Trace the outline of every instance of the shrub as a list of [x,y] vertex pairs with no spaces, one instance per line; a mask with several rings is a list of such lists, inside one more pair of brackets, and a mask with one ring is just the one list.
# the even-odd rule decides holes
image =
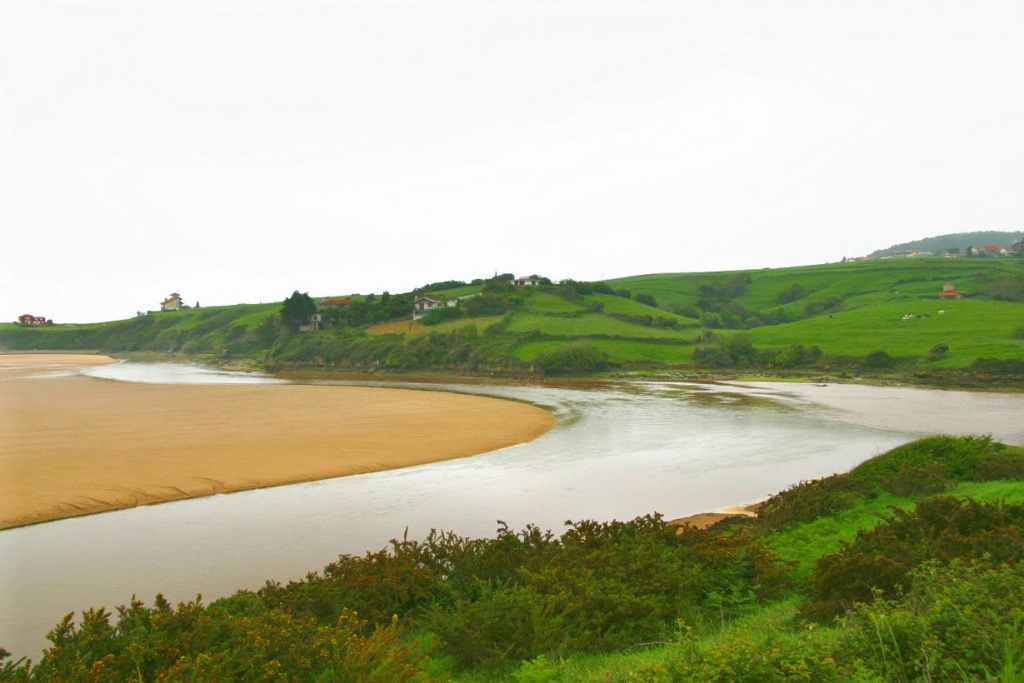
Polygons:
[[977,358],[971,364],[969,368],[970,372],[975,375],[1002,375],[1019,376],[1024,375],[1024,359]]
[[869,483],[857,480],[846,475],[831,475],[833,476],[811,481],[804,481],[770,497],[758,510],[757,524],[764,529],[780,530],[854,507],[863,500],[874,497],[877,489]]
[[795,283],[790,287],[780,292],[777,296],[777,303],[784,304],[795,301],[804,297],[806,293],[805,287],[799,283]]
[[461,305],[468,317],[480,317],[505,314],[512,306],[507,297],[491,293],[486,293],[480,295],[467,298],[463,300]]
[[815,345],[805,349],[802,344],[792,344],[784,350],[775,355],[771,362],[774,366],[782,368],[790,368],[805,365],[810,365],[816,363],[820,358],[822,353],[819,347]]
[[877,370],[893,368],[896,364],[896,360],[884,350],[879,349],[870,352],[861,359],[860,366],[865,369]]
[[608,358],[607,353],[590,344],[582,343],[575,343],[566,347],[537,356],[533,361],[533,366],[549,374],[599,371],[608,367]]
[[[1012,478],[1024,470],[1024,454],[1018,449],[1012,449],[987,437],[956,437],[941,435],[921,439],[904,445],[864,462],[849,472],[850,477],[877,485],[897,495],[906,495],[939,491],[957,481],[984,481],[1001,478]],[[920,483],[915,483],[915,477],[920,479]]]
[[1018,596],[1024,595],[1024,564],[992,566],[985,562],[954,560],[947,566],[931,561],[914,570],[910,576],[910,588],[901,601],[886,601],[860,606],[852,612],[841,634],[841,653],[844,658],[856,658],[872,666],[880,676],[910,680],[993,680],[1000,673],[1016,672],[1016,677],[1001,677],[997,680],[1019,680],[1024,668],[1024,611]]
[[350,612],[342,613],[332,624],[321,624],[311,616],[262,607],[258,600],[235,598],[205,608],[198,600],[180,604],[176,610],[159,595],[152,609],[137,601],[119,609],[116,626],[108,622],[109,614],[102,610],[85,611],[81,627],[74,625],[69,614],[48,636],[52,644],[33,673],[38,680],[124,681],[131,680],[223,680],[240,681],[273,680],[358,680],[362,681],[429,680],[422,670],[427,651],[403,642],[397,619],[365,635],[367,625]]
[[809,637],[804,633],[792,633],[774,624],[757,624],[755,628],[743,629],[731,629],[717,638],[707,639],[698,644],[691,640],[682,644],[668,666],[672,681],[700,681],[704,683],[761,683],[801,681],[812,683],[850,680],[849,673],[837,668],[831,652],[831,645],[826,639]]
[[420,322],[425,325],[434,325],[445,322],[458,319],[467,315],[460,307],[454,307],[442,306],[431,311],[421,318]]
[[872,529],[859,531],[854,542],[846,545],[839,552],[819,558],[809,583],[811,598],[801,611],[806,617],[822,620],[835,618],[858,603],[871,603],[879,594],[890,598],[908,587],[912,570],[930,558],[945,564],[956,558],[982,559],[992,565],[1007,561],[1018,562],[1024,555],[1024,506],[961,501],[950,497],[937,497],[920,501],[913,513],[893,508],[894,518]]

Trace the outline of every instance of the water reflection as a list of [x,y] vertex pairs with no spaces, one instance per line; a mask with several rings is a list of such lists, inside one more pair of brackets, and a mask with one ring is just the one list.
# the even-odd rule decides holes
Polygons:
[[[532,522],[559,532],[565,519],[625,519],[655,511],[674,517],[761,498],[797,481],[845,470],[865,459],[917,436],[921,429],[875,427],[870,420],[851,419],[845,410],[770,387],[715,386],[665,382],[579,385],[539,385],[363,382],[357,384],[475,393],[526,401],[549,408],[560,419],[556,428],[535,441],[478,456],[417,467],[144,507],[0,532],[0,644],[17,653],[33,653],[44,645],[43,636],[66,612],[100,604],[112,607],[136,595],[148,601],[159,591],[172,600],[188,600],[200,592],[209,600],[243,587],[257,588],[267,579],[288,581],[327,564],[340,553],[359,553],[380,548],[395,536],[423,537],[432,527],[475,536],[492,536],[498,519],[518,528]],[[280,382],[257,374],[227,373],[186,365],[122,363],[90,370],[88,374],[109,379],[156,382]],[[350,384],[344,381],[313,380],[307,384]]]

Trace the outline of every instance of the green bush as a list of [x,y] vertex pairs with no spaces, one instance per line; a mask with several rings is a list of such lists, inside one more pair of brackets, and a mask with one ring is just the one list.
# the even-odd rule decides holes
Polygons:
[[879,349],[870,352],[861,359],[860,366],[865,369],[874,370],[890,369],[896,366],[896,360],[883,349]]
[[423,325],[434,325],[458,319],[463,317],[467,314],[459,307],[452,307],[444,306],[430,311],[419,320]]
[[35,680],[117,682],[133,680],[182,681],[351,680],[389,682],[398,680],[427,681],[422,666],[429,651],[404,643],[397,619],[365,635],[367,625],[350,612],[343,613],[331,624],[320,624],[314,617],[265,607],[250,596],[242,595],[205,608],[198,600],[173,607],[159,595],[151,609],[136,601],[119,609],[115,625],[104,610],[89,610],[82,615],[82,626],[75,625],[70,614],[47,636],[52,643],[33,672]]
[[954,560],[946,566],[932,561],[917,568],[910,576],[910,587],[901,601],[881,601],[871,605],[862,605],[852,612],[841,633],[840,657],[861,660],[886,680],[1020,680],[1024,672],[1024,610],[1019,597],[1024,594],[1024,564],[990,566],[988,562]]
[[556,374],[578,372],[590,372],[603,370],[608,367],[608,354],[589,343],[574,343],[569,346],[547,353],[539,355],[533,360],[533,366],[548,374]]
[[957,481],[984,481],[1002,478],[1015,478],[1024,473],[1024,452],[1010,448],[987,437],[957,437],[941,435],[921,439],[901,446],[865,462],[850,471],[850,478],[880,487],[897,495],[932,493],[944,490]]
[[762,504],[758,511],[757,523],[761,528],[775,530],[783,529],[851,508],[865,499],[873,498],[877,493],[876,488],[869,483],[855,479],[846,475],[833,475],[822,479],[802,482],[772,496]]
[[683,643],[667,667],[670,681],[712,683],[749,683],[794,682],[821,683],[850,681],[849,672],[837,668],[829,640],[808,637],[807,633],[794,633],[773,624],[757,624],[750,628],[729,629],[720,636],[698,643],[692,640]]
[[911,571],[929,559],[945,564],[957,558],[984,559],[991,564],[1020,560],[1024,555],[1024,505],[1002,505],[959,500],[951,497],[936,497],[920,501],[913,513],[894,508],[891,520],[872,529],[859,531],[854,542],[846,545],[839,552],[819,558],[808,584],[811,598],[801,611],[807,617],[819,620],[829,620],[852,608],[858,603],[871,603],[880,595],[891,598],[908,587]]
[[971,363],[969,369],[973,375],[993,376],[997,375],[1020,376],[1024,375],[1024,360],[1018,359],[978,358]]

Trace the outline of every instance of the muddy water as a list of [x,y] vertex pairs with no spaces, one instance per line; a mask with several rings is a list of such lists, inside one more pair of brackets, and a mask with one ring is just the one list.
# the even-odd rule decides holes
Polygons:
[[[625,519],[655,511],[674,517],[761,498],[801,480],[844,470],[891,447],[928,433],[991,433],[1007,442],[1024,443],[1024,432],[1005,416],[1024,414],[1024,396],[848,386],[718,385],[654,382],[564,386],[415,384],[416,389],[472,392],[521,400],[547,407],[559,417],[559,426],[535,441],[475,457],[398,470],[132,509],[0,532],[0,644],[13,652],[37,657],[46,633],[65,613],[93,605],[117,606],[135,595],[148,602],[159,591],[175,602],[202,594],[207,601],[243,588],[258,588],[268,579],[283,581],[299,578],[340,555],[378,549],[395,536],[423,537],[432,527],[475,536],[491,536],[499,519],[519,528],[530,521],[559,532],[565,519]],[[127,381],[170,382],[280,381],[169,364],[123,363],[92,370],[88,374]]]

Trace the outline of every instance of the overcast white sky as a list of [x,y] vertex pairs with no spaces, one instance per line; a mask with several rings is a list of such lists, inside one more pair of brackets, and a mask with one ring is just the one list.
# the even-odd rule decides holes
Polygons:
[[1024,4],[1020,0],[820,1],[626,0],[1,0],[0,10],[0,321],[28,312],[63,322],[109,321],[154,308],[173,290],[204,305],[281,300],[296,289],[315,296],[407,290],[428,282],[489,276],[496,271],[588,280],[647,273],[773,267],[835,261],[896,243],[948,232],[1024,229]]

